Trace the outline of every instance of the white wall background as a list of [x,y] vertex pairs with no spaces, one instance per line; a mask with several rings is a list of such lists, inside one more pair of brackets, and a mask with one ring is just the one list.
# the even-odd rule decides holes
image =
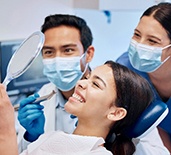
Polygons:
[[0,0],[0,41],[5,40],[23,39],[27,37],[35,31],[40,30],[41,25],[43,24],[44,18],[45,17],[51,14],[60,13],[73,13],[72,4],[70,0],[10,0]]
[[116,60],[117,57],[122,53],[126,51],[133,33],[134,29],[138,22],[142,11],[112,11],[111,14],[111,23],[107,23],[107,18],[103,12],[104,11],[95,10],[79,9],[75,9],[75,14],[85,19],[90,27],[92,31],[94,37],[93,44],[95,48],[95,56],[92,62],[91,63],[91,67],[94,67],[98,65],[102,64],[107,60]]

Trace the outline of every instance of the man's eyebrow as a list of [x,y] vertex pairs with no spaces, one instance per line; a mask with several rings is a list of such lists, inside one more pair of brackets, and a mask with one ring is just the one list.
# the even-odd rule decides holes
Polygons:
[[47,46],[43,46],[42,50],[43,49],[55,49],[53,47]]
[[104,85],[106,88],[106,84],[103,80],[103,79],[100,78],[100,77],[96,75],[92,76],[96,79],[100,80]]
[[[77,47],[77,45],[72,43],[68,44],[62,45],[62,48],[73,47]],[[54,47],[48,46],[45,45],[45,47],[44,45],[42,49],[56,49]]]
[[75,44],[72,43],[68,44],[62,45],[63,48],[70,47],[77,47],[77,45]]

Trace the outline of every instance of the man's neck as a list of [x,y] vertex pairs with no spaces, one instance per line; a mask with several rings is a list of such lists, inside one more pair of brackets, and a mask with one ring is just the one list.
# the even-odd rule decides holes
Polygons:
[[64,98],[68,100],[69,98],[70,97],[71,97],[74,92],[74,88],[70,90],[65,92],[63,91],[61,91],[62,94]]

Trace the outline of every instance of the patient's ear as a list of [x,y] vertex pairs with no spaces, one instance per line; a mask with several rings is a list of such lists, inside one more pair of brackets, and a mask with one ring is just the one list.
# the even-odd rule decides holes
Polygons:
[[112,121],[117,121],[122,119],[126,116],[127,112],[128,111],[124,108],[120,107],[112,107],[110,111],[107,116],[108,119]]

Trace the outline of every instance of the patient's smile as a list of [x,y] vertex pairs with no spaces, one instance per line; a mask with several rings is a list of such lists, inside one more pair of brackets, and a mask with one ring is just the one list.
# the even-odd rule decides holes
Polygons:
[[77,94],[75,93],[71,96],[73,97],[82,103],[83,101],[84,103],[84,99],[80,96]]

